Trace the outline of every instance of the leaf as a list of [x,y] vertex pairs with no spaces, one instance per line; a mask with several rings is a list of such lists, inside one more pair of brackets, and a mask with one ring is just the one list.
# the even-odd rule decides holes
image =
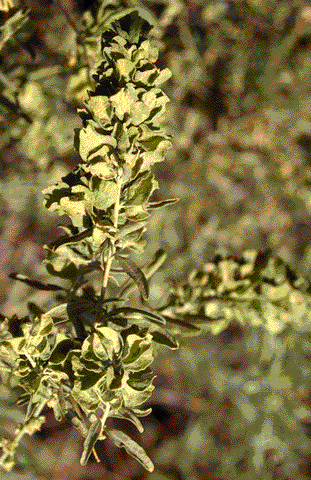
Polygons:
[[75,235],[69,236],[68,235],[60,237],[50,244],[47,246],[51,249],[56,249],[60,246],[64,244],[72,243],[76,243],[92,235],[92,227],[89,228]]
[[154,466],[151,460],[147,455],[143,448],[139,445],[127,435],[123,432],[119,430],[106,430],[105,432],[107,435],[113,442],[117,447],[121,448],[124,447],[128,454],[132,456],[141,464],[142,464],[147,471],[151,472],[154,470]]
[[172,323],[193,331],[201,332],[201,329],[195,325],[192,324],[184,320],[169,317],[165,315],[162,316],[164,317],[167,322]]
[[86,438],[83,445],[83,451],[82,455],[80,459],[80,464],[84,466],[85,465],[86,465],[94,447],[94,446],[101,434],[102,428],[102,424],[100,419],[97,419],[96,421],[92,423],[89,430]]
[[79,431],[82,436],[86,438],[88,433],[88,432],[87,428],[82,420],[76,416],[73,416],[71,419],[72,424],[73,424],[78,431]]
[[132,233],[143,228],[145,228],[145,222],[138,222],[134,224],[132,223],[126,224],[125,226],[119,227],[118,233],[116,237],[118,239],[122,238],[127,235]]
[[120,307],[107,314],[107,318],[113,317],[120,313],[133,313],[137,313],[148,318],[149,320],[158,325],[165,325],[166,321],[164,317],[157,313],[148,311],[143,309],[136,308],[130,307]]
[[128,197],[127,202],[129,205],[138,206],[146,203],[154,190],[158,188],[158,184],[154,178],[154,175],[149,171],[147,175],[137,176],[134,183],[128,188]]
[[[116,148],[116,139],[109,135],[105,135],[89,122],[86,127],[79,131],[79,135],[76,139],[76,146],[82,159],[86,162],[91,161],[93,156],[100,155],[105,156],[112,148]],[[93,120],[93,124],[95,123]]]
[[72,339],[64,339],[57,344],[53,350],[49,359],[49,362],[56,364],[58,364],[62,362],[66,357],[69,351],[78,346],[74,340]]
[[176,339],[163,329],[160,329],[155,331],[151,332],[152,337],[155,342],[166,346],[172,349],[177,349],[180,347]]
[[119,189],[117,183],[113,181],[102,179],[98,189],[94,190],[95,196],[94,206],[101,210],[105,210],[111,206],[115,203],[119,194]]
[[152,411],[152,408],[141,409],[137,407],[133,407],[131,410],[135,413],[134,414],[140,417],[144,417],[149,415]]
[[[191,322],[199,324],[203,324],[209,322],[214,322],[220,319],[216,318],[209,317],[203,314],[202,315],[196,314],[192,314],[182,313],[184,314],[180,314],[183,318]],[[191,326],[194,327],[194,325]]]
[[133,371],[140,371],[144,370],[152,363],[153,359],[153,351],[151,343],[151,335],[147,334],[143,339],[141,336],[135,334],[131,334],[127,336],[124,350],[122,362],[128,370]]
[[30,9],[24,10],[26,11],[19,10],[11,17],[9,18],[1,28],[0,45],[0,51],[6,42],[11,39],[11,38],[17,31],[22,29],[29,19],[28,13],[30,12]]
[[95,332],[92,337],[93,346],[93,350],[96,356],[105,361],[109,358],[110,360],[120,353],[123,346],[122,339],[120,335],[115,329],[108,327],[102,326],[98,326],[97,324],[93,327],[95,328]]
[[30,399],[30,394],[27,392],[23,392],[25,393],[20,394],[15,403],[19,406],[22,406],[29,403]]
[[141,294],[146,301],[149,296],[149,287],[148,282],[144,274],[140,268],[131,260],[127,258],[117,255],[115,257],[124,271],[134,280],[139,289]]
[[44,284],[40,282],[35,280],[31,280],[31,279],[21,274],[15,273],[10,273],[9,276],[11,278],[25,283],[32,287],[36,288],[40,290],[52,291],[61,290],[67,291],[65,288],[54,284]]
[[63,303],[53,308],[47,312],[53,319],[55,322],[53,323],[58,323],[58,322],[54,320],[66,321],[70,321],[69,320],[67,309],[67,303]]
[[129,421],[134,424],[140,433],[143,433],[144,429],[144,428],[140,421],[136,416],[131,409],[127,408],[121,407],[118,411],[113,413],[111,416],[117,418],[121,418]]
[[[150,388],[154,389],[154,386],[152,385],[153,381],[156,377],[156,375],[148,375],[147,377],[143,377],[139,374],[142,372],[136,371],[133,376],[131,372],[127,381],[127,385],[129,385],[131,389],[137,392],[143,393],[147,393],[148,397],[149,395]],[[133,396],[133,393],[131,393],[131,396]]]
[[175,203],[179,201],[179,198],[176,198],[172,199],[168,199],[156,202],[149,202],[148,204],[148,208],[151,209],[155,209],[167,206]]

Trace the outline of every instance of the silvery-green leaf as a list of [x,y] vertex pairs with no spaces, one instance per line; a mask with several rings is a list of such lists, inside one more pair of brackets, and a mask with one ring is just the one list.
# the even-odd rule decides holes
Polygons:
[[86,106],[93,114],[94,119],[100,124],[105,125],[109,124],[111,121],[112,107],[109,98],[106,96],[98,95],[94,95],[89,97],[85,104]]
[[120,239],[127,235],[128,235],[141,229],[145,229],[145,222],[138,222],[134,224],[129,222],[124,226],[120,227],[119,228],[118,233],[116,238]]
[[124,372],[119,369],[116,369],[111,366],[110,365],[107,369],[107,376],[106,380],[107,388],[111,391],[115,390],[119,390],[121,389],[123,380]]
[[102,180],[99,186],[95,191],[95,195],[94,206],[101,210],[105,210],[115,203],[117,199],[117,196],[119,193],[118,185],[113,181],[106,180]]
[[120,79],[125,80],[127,83],[130,79],[131,74],[135,68],[135,65],[129,59],[123,58],[121,58],[117,60],[115,64],[116,70],[120,78]]
[[133,412],[131,409],[126,408],[122,407],[118,411],[113,413],[111,416],[117,418],[121,418],[127,420],[128,420],[135,425],[139,432],[141,433],[145,430],[143,426],[137,417]]
[[127,336],[125,347],[124,356],[122,362],[123,364],[129,371],[134,372],[145,370],[153,361],[153,351],[151,343],[151,335],[147,334],[145,338],[142,338],[135,334],[131,334]]
[[148,208],[151,209],[155,209],[165,207],[165,206],[173,204],[179,201],[179,199],[177,198],[173,199],[168,199],[156,202],[149,202],[148,204]]
[[92,389],[86,390],[81,390],[81,386],[80,382],[76,381],[74,387],[71,391],[71,394],[77,402],[82,408],[83,409],[87,411],[93,411],[97,409],[100,403],[100,400],[98,396]]
[[109,327],[99,326],[95,325],[95,333],[93,337],[93,350],[96,355],[102,355],[105,359],[105,355],[102,350],[106,351],[109,358],[112,359],[114,355],[116,355],[120,353],[122,349],[123,345],[122,338],[118,332],[113,329]]
[[88,433],[88,432],[87,428],[85,424],[81,419],[76,416],[73,416],[71,419],[72,424],[74,425],[83,437],[86,437]]
[[154,466],[152,462],[145,452],[143,448],[140,446],[127,435],[123,432],[119,430],[108,430],[108,428],[105,432],[107,435],[113,442],[117,447],[124,447],[128,454],[134,457],[138,462],[142,464],[147,471],[151,472],[154,470]]
[[144,417],[149,415],[152,411],[152,408],[146,408],[144,409],[136,407],[134,407],[131,409],[134,413],[134,414],[140,417]]
[[90,427],[86,438],[83,445],[83,452],[81,457],[80,460],[81,465],[86,465],[89,458],[92,452],[94,446],[101,434],[102,428],[102,424],[100,419],[97,419],[96,421],[92,423]]
[[50,333],[54,325],[53,319],[52,318],[48,312],[42,315],[40,320],[39,327],[38,336],[44,337]]
[[142,271],[131,259],[123,257],[119,255],[115,255],[115,257],[121,266],[124,271],[134,280],[138,287],[143,298],[147,300],[149,296],[149,287],[147,279]]
[[130,372],[129,379],[128,378],[127,383],[133,390],[140,392],[144,392],[148,391],[149,388],[152,387],[153,380],[156,378],[156,375],[152,375],[145,378],[144,378],[140,376],[140,372],[139,371],[134,373],[134,375],[133,376]]
[[150,172],[146,175],[142,175],[137,177],[135,181],[128,189],[128,205],[140,205],[145,204],[148,200],[152,192],[158,187],[158,183],[154,179],[154,175]]
[[111,136],[105,135],[94,128],[94,126],[89,123],[86,127],[80,130],[79,135],[79,141],[78,150],[81,157],[84,161],[89,162],[96,155],[100,155],[104,156],[108,153],[110,149],[116,147],[116,140]]
[[63,303],[53,308],[47,312],[53,319],[54,321],[54,323],[56,323],[58,322],[54,320],[67,320],[69,318],[68,316],[67,307],[67,303]]
[[154,82],[155,87],[156,86],[159,86],[168,81],[172,74],[172,73],[169,68],[164,68],[164,69],[160,71]]
[[57,421],[61,421],[63,418],[63,414],[59,401],[58,401],[52,406],[53,410],[54,416]]

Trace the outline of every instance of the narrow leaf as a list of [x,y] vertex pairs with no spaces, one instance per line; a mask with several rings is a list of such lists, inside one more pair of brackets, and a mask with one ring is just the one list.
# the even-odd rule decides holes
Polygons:
[[96,421],[92,423],[89,430],[86,438],[83,445],[83,451],[82,455],[80,459],[80,464],[84,466],[85,465],[86,465],[89,458],[92,452],[94,446],[101,434],[102,426],[101,420],[97,419]]
[[117,418],[121,418],[129,421],[134,424],[140,433],[143,433],[144,429],[144,428],[140,421],[137,417],[133,412],[132,410],[124,407],[121,407],[118,411],[113,413],[111,416]]
[[137,313],[148,318],[149,320],[158,325],[165,325],[166,321],[164,317],[157,313],[148,311],[143,309],[128,307],[120,307],[107,314],[106,318],[114,317],[120,313],[129,313],[129,314],[133,313]]
[[173,204],[179,201],[179,198],[175,198],[173,199],[168,199],[156,202],[149,202],[148,204],[148,208],[151,209],[155,209],[165,207],[165,206]]
[[27,306],[31,314],[35,316],[36,317],[40,317],[43,313],[44,315],[44,310],[41,309],[38,305],[33,302],[27,302]]
[[146,268],[146,279],[150,279],[155,272],[160,268],[166,259],[167,255],[163,249],[159,249],[155,254],[153,259],[150,263]]
[[29,279],[29,278],[21,274],[15,273],[10,273],[9,276],[11,278],[25,283],[32,287],[42,290],[51,291],[62,290],[66,291],[67,290],[63,287],[53,284],[44,284],[38,281]]
[[[164,251],[163,249],[159,249],[155,254],[153,260],[148,265],[144,267],[144,273],[147,280],[149,280],[163,264],[167,257],[167,255]],[[130,285],[125,285],[121,291],[120,290],[120,295],[125,296],[125,297],[130,295],[135,288],[131,281]]]
[[198,324],[209,322],[214,322],[219,320],[219,318],[215,318],[209,317],[203,314],[202,315],[198,314],[190,314],[184,313],[182,314],[181,314],[183,318],[191,322]]
[[131,259],[116,255],[116,258],[123,270],[134,280],[138,287],[143,298],[147,300],[149,296],[149,287],[147,279],[142,271]]
[[152,408],[150,408],[142,409],[138,407],[134,407],[130,410],[132,410],[136,416],[143,417],[147,416],[152,413]]
[[166,346],[172,349],[178,349],[179,345],[176,339],[163,329],[161,329],[151,332],[153,339],[155,342]]
[[53,242],[48,245],[49,248],[55,250],[60,246],[66,244],[73,243],[77,243],[85,238],[86,238],[92,235],[92,227],[89,228],[75,235],[70,236],[66,235],[61,237],[57,239]]
[[73,415],[71,411],[69,411],[67,415],[69,417],[71,417],[71,422],[83,437],[87,437],[88,433],[87,427],[86,426],[82,420],[76,416],[71,416]]
[[[182,327],[189,328],[187,329],[195,331],[199,331],[202,330],[198,327],[184,320],[179,319],[170,317],[165,315],[163,315],[163,316],[167,322],[172,323],[178,325]],[[202,315],[200,318],[202,319]]]
[[107,430],[106,432],[108,437],[112,440],[117,447],[121,448],[124,447],[128,454],[134,457],[138,462],[142,464],[147,471],[151,472],[154,470],[154,466],[151,460],[147,455],[143,448],[139,445],[127,435],[123,432],[119,430]]

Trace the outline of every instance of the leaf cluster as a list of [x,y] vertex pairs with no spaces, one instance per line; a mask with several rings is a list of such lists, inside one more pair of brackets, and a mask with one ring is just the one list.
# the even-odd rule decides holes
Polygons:
[[[310,448],[310,439],[307,433],[310,424],[311,412],[305,401],[309,389],[310,361],[310,282],[296,275],[282,259],[273,255],[271,251],[257,252],[249,249],[239,258],[220,255],[189,274],[188,282],[181,286],[172,287],[168,304],[160,311],[168,320],[179,321],[174,327],[176,331],[185,332],[184,322],[189,322],[199,330],[191,333],[210,332],[215,338],[213,355],[206,353],[206,344],[203,352],[191,344],[183,346],[180,353],[184,373],[198,385],[208,385],[214,396],[220,400],[228,397],[233,406],[232,422],[228,427],[228,442],[226,452],[221,459],[222,474],[226,477],[230,471],[231,478],[246,478],[251,472],[255,476],[263,476],[267,469],[266,456],[273,450],[275,462],[280,462],[285,473],[293,475],[298,471],[301,455]],[[197,428],[205,432],[213,428],[213,420],[203,417],[197,421]],[[200,451],[188,458],[187,469],[191,468],[189,464],[199,461]],[[231,363],[227,359],[229,354]]]
[[[168,99],[159,86],[169,78],[170,73],[155,66],[158,53],[148,36],[151,26],[135,9],[118,10],[100,34],[99,57],[93,77],[93,87],[79,112],[83,127],[75,130],[75,146],[80,156],[80,162],[76,168],[54,185],[44,190],[46,209],[69,217],[71,224],[64,228],[65,234],[47,247],[46,267],[49,273],[67,280],[71,286],[67,288],[50,283],[44,284],[20,274],[10,276],[41,290],[63,290],[62,302],[47,312],[36,309],[33,318],[3,318],[1,324],[0,361],[2,370],[9,373],[13,383],[22,387],[25,392],[18,403],[27,405],[25,420],[18,428],[14,440],[2,440],[1,466],[7,470],[13,469],[15,451],[24,433],[32,434],[39,429],[45,419],[41,414],[45,406],[52,407],[56,420],[69,419],[85,438],[81,463],[86,464],[93,451],[96,459],[95,442],[107,437],[119,447],[123,447],[151,472],[154,466],[141,447],[124,433],[107,427],[106,423],[109,416],[129,420],[142,432],[143,428],[139,418],[150,413],[150,409],[142,409],[141,405],[149,398],[154,388],[152,384],[154,376],[150,367],[155,355],[154,343],[177,349],[179,344],[164,328],[166,321],[161,315],[150,310],[122,305],[131,285],[125,284],[116,298],[105,298],[113,278],[111,272],[127,276],[139,289],[143,299],[147,300],[149,295],[148,281],[144,272],[128,255],[131,250],[142,253],[144,244],[142,236],[146,226],[149,208],[159,208],[172,201],[156,203],[149,200],[158,185],[151,170],[153,164],[163,160],[170,145],[169,137],[162,128],[163,116]],[[87,278],[87,273],[102,271],[101,287],[98,291]],[[161,254],[148,269],[151,275],[162,262]],[[33,96],[36,85],[28,85],[23,101]]]

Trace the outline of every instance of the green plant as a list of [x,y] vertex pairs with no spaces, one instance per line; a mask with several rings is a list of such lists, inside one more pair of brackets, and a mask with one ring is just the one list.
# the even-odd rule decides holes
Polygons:
[[[191,272],[187,283],[173,288],[166,306],[161,309],[162,314],[184,319],[217,337],[222,337],[223,341],[211,356],[203,353],[191,343],[182,345],[180,355],[184,373],[197,386],[206,386],[220,403],[225,397],[232,405],[231,421],[228,426],[226,451],[221,457],[221,470],[224,478],[247,479],[251,475],[255,478],[273,478],[273,471],[266,460],[272,452],[272,465],[278,467],[286,477],[298,474],[301,457],[311,450],[310,430],[311,410],[308,401],[311,368],[310,357],[311,286],[309,281],[296,275],[288,265],[269,250],[259,253],[254,250],[247,250],[238,258],[226,255],[217,255],[214,260]],[[209,454],[207,444],[212,450],[213,444],[208,433],[196,436],[197,449],[189,449],[184,468],[186,474],[195,473],[195,465]],[[193,431],[207,432],[214,427],[212,418],[201,416],[185,433],[185,438]]]
[[[27,406],[25,420],[17,427],[14,439],[2,439],[1,467],[12,470],[22,435],[36,433],[44,422],[43,408],[52,407],[57,420],[69,419],[85,439],[81,461],[84,465],[92,453],[98,459],[94,444],[105,437],[124,447],[151,472],[153,464],[142,449],[122,431],[109,429],[109,417],[119,417],[131,421],[141,433],[144,429],[139,419],[151,411],[141,406],[153,391],[151,364],[158,344],[177,350],[178,344],[172,335],[186,333],[194,336],[206,332],[201,348],[196,338],[184,342],[176,356],[181,372],[196,389],[194,401],[209,391],[203,414],[196,412],[186,425],[173,462],[185,479],[206,478],[207,468],[219,461],[221,477],[228,479],[275,478],[273,467],[285,478],[297,478],[302,455],[309,453],[311,416],[308,381],[310,374],[310,283],[297,277],[285,262],[269,253],[244,252],[242,258],[219,256],[191,273],[185,286],[177,282],[165,306],[156,310],[148,307],[148,280],[166,259],[162,250],[149,265],[139,268],[128,255],[133,250],[141,260],[149,211],[175,201],[154,202],[149,199],[158,186],[150,170],[154,163],[163,160],[171,142],[163,130],[166,98],[160,87],[171,73],[155,68],[157,50],[147,36],[156,18],[140,7],[140,0],[111,1],[85,13],[73,48],[52,47],[47,65],[38,69],[31,41],[34,29],[28,11],[16,11],[0,30],[0,148],[13,144],[25,159],[21,169],[38,172],[34,182],[40,190],[48,175],[55,176],[54,160],[72,152],[74,144],[81,158],[78,167],[44,192],[46,209],[70,217],[71,224],[63,228],[65,234],[47,247],[46,271],[57,278],[56,283],[42,283],[14,273],[10,277],[56,295],[52,307],[45,311],[30,302],[27,317],[0,318],[0,363],[3,382],[25,389],[17,403]],[[197,220],[201,229],[196,248],[182,250],[187,262],[201,259],[209,240],[239,248],[270,232],[267,244],[277,246],[286,225],[290,227],[289,215],[280,216],[288,200],[303,199],[309,211],[309,166],[304,164],[299,174],[291,174],[302,159],[293,141],[300,130],[309,132],[308,115],[308,75],[310,59],[308,8],[263,2],[229,2],[188,2],[187,9],[182,3],[170,1],[160,15],[162,24],[177,27],[178,35],[167,35],[168,63],[175,74],[173,114],[181,120],[174,171],[191,172],[191,183],[184,197],[187,206],[180,216],[188,245]],[[249,185],[262,197],[263,224],[256,227],[256,209],[252,202],[243,211]],[[225,433],[222,440],[209,407],[213,401],[217,409],[226,402],[232,413],[221,419]],[[142,308],[129,306],[126,299],[137,286],[142,297]],[[65,102],[78,107],[83,125],[72,134],[77,113],[64,109]],[[210,196],[217,210],[206,226],[203,214],[214,210],[203,201]],[[197,198],[193,199],[193,172],[203,168],[198,184]],[[215,135],[203,125],[208,112]],[[235,206],[243,205],[235,228]],[[226,229],[217,228],[222,216],[226,218]],[[162,449],[173,439],[164,436]],[[274,197],[276,214],[269,209]]]
[[[108,417],[121,417],[134,423],[140,432],[144,430],[139,418],[151,411],[140,406],[151,395],[153,376],[150,367],[154,357],[155,342],[173,349],[178,348],[178,343],[165,329],[165,318],[151,310],[131,307],[124,304],[130,285],[126,282],[113,297],[107,296],[113,276],[125,273],[138,287],[144,300],[148,300],[149,290],[146,275],[128,256],[129,250],[142,253],[144,246],[143,236],[150,209],[158,208],[173,201],[153,202],[149,198],[158,186],[151,171],[152,164],[162,161],[170,145],[169,137],[162,129],[161,122],[168,99],[159,86],[170,77],[168,69],[160,70],[154,65],[159,51],[147,37],[151,27],[133,8],[125,10],[121,8],[108,24],[100,37],[100,58],[93,79],[93,90],[89,91],[83,108],[79,112],[84,126],[75,132],[75,146],[81,158],[79,165],[56,184],[44,190],[46,208],[68,216],[72,223],[64,229],[66,234],[47,247],[48,253],[45,263],[49,273],[69,281],[69,288],[32,281],[19,274],[12,274],[13,278],[23,281],[40,289],[61,291],[63,302],[46,312],[39,312],[33,317],[2,319],[0,354],[2,370],[9,372],[13,381],[25,390],[18,403],[27,405],[25,420],[16,430],[13,440],[3,439],[1,443],[3,451],[0,461],[2,467],[10,471],[14,465],[14,454],[24,433],[32,434],[39,429],[44,421],[42,411],[45,406],[53,408],[56,419],[68,418],[85,438],[81,463],[86,464],[92,452],[98,458],[94,447],[97,440],[109,437],[118,447],[123,447],[149,470],[153,471],[153,464],[141,447],[121,431],[107,428],[106,421]],[[149,268],[149,275],[160,265],[164,258],[162,253]],[[89,275],[102,271],[102,279],[98,288]]]

